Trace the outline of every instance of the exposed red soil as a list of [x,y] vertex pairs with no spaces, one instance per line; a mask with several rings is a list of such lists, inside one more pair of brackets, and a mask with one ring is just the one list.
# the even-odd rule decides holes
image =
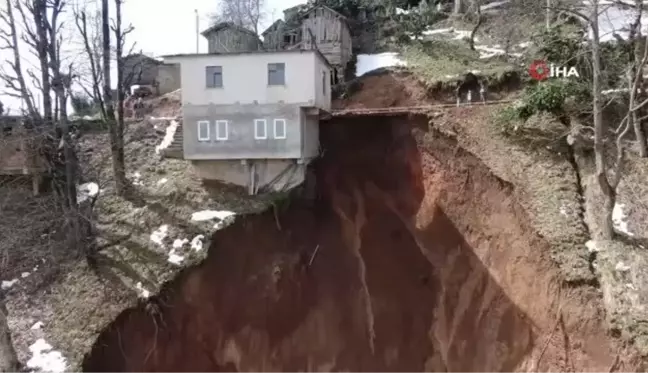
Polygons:
[[248,217],[217,233],[205,263],[186,270],[166,287],[151,304],[125,311],[102,333],[82,366],[87,371],[536,371],[608,371],[619,354],[616,370],[631,370],[636,361],[606,334],[599,294],[593,287],[561,288],[562,280],[550,259],[547,244],[532,230],[526,215],[513,196],[513,188],[497,179],[477,158],[457,147],[454,140],[428,131],[426,118],[417,123],[400,118],[368,118],[332,121],[321,125],[321,140],[327,151],[315,167],[321,199],[315,209],[295,202],[280,217],[281,231],[272,212]]
[[423,84],[416,80],[411,74],[406,72],[392,73],[385,72],[378,74],[370,74],[359,81],[355,82],[352,94],[347,98],[336,100],[333,104],[334,109],[370,108],[381,107],[404,106],[416,106],[429,99]]

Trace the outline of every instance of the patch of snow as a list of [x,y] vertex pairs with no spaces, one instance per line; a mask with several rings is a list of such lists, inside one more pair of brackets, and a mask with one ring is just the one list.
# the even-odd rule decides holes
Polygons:
[[222,220],[235,215],[235,213],[230,211],[223,210],[219,211],[215,210],[205,210],[193,213],[191,219],[193,221],[204,221],[211,220],[215,218]]
[[163,241],[166,237],[168,233],[168,224],[167,226],[166,224],[161,226],[155,231],[150,235],[150,240],[157,244],[161,246],[163,245]]
[[484,46],[482,45],[476,45],[475,48],[479,51],[480,55],[480,59],[486,59],[494,57],[500,55],[505,55],[506,53],[503,49]]
[[613,209],[612,218],[615,229],[630,236],[634,236],[635,235],[628,230],[628,224],[626,220],[627,217],[624,212],[623,209],[625,205],[617,203]]
[[533,43],[526,41],[528,42],[524,42],[517,45],[520,48],[527,48]]
[[149,119],[152,120],[174,120],[177,118],[175,117],[158,117],[150,116]]
[[621,261],[617,263],[617,264],[615,267],[616,270],[620,272],[625,272],[629,271],[631,267],[630,266],[625,264],[625,263]]
[[169,125],[168,127],[167,125],[165,136],[160,144],[155,148],[156,154],[160,154],[160,151],[167,148],[173,141],[176,132],[178,127],[178,123],[176,120],[172,120]]
[[184,259],[184,257],[177,254],[176,254],[174,250],[172,249],[169,253],[168,258],[168,262],[169,262],[173,264],[180,265],[181,263]]
[[5,290],[9,289],[10,288],[16,284],[19,280],[15,278],[13,279],[8,281],[4,281],[4,279],[0,284],[0,289]]
[[33,356],[27,361],[27,367],[33,369],[38,369],[42,371],[57,373],[61,373],[65,371],[67,366],[66,360],[60,352],[52,350],[52,346],[47,343],[44,339],[40,338],[33,344],[29,348]]
[[[466,30],[454,30],[455,35],[454,38],[456,40],[460,40],[468,38],[470,38],[472,31]],[[479,39],[475,38],[475,42],[476,41]]]
[[37,322],[29,329],[33,330],[37,330],[42,328],[44,324],[43,323],[42,321],[39,321]]
[[374,54],[370,55],[366,54],[360,54],[357,56],[356,73],[357,77],[361,76],[368,72],[381,68],[396,66],[406,66],[406,62],[399,59],[398,54],[394,52],[384,52],[386,53]]
[[167,178],[163,178],[161,179],[156,183],[159,185],[165,184],[168,180]]
[[454,28],[444,28],[442,29],[431,29],[423,31],[423,35],[429,36],[432,35],[450,33],[454,33]]
[[177,239],[173,242],[172,246],[174,249],[178,249],[182,248],[185,244],[189,243],[189,240],[187,239]]
[[201,251],[203,248],[203,243],[204,235],[197,235],[197,236],[193,238],[190,244],[192,249],[196,251]]
[[149,291],[144,288],[141,282],[136,283],[136,287],[139,293],[139,296],[142,298],[149,298],[151,294]]
[[594,240],[588,240],[585,244],[585,245],[589,252],[599,252],[600,250],[597,246]]
[[138,172],[134,172],[132,176],[133,180],[133,185],[139,185],[139,186],[143,185],[143,182],[141,180],[141,174]]
[[410,11],[409,10],[405,10],[401,8],[396,8],[396,14],[399,15],[406,15],[410,13]]
[[[618,34],[623,39],[627,39],[629,35],[629,31],[630,25],[636,16],[637,10],[629,8],[621,4],[615,4],[615,2],[623,2],[627,5],[633,5],[631,0],[616,0],[612,1],[606,0],[599,1],[599,14],[598,21],[599,33],[601,42],[612,41],[616,40],[614,33]],[[641,23],[641,32],[645,34],[648,30],[648,24]],[[582,3],[588,8],[590,5],[590,1],[584,0]],[[592,30],[590,28],[588,35],[592,39]],[[585,9],[584,12],[589,12],[590,9]],[[642,17],[646,17],[645,13]]]
[[506,4],[510,2],[510,0],[503,0],[499,1],[491,2],[491,3],[480,6],[480,9],[483,11],[492,9],[500,7],[502,5]]
[[79,185],[77,188],[77,203],[81,203],[98,194],[100,190],[98,184],[91,182],[90,182]]
[[636,290],[635,286],[631,283],[626,283],[625,285],[628,289],[632,290]]
[[564,216],[568,216],[568,211],[565,205],[562,205],[560,208],[560,214],[562,214]]
[[30,274],[30,272],[22,272],[21,275],[22,278],[27,278]]

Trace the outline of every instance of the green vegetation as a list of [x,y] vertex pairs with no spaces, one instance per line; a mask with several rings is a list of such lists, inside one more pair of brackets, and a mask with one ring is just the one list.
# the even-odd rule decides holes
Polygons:
[[453,81],[459,75],[471,70],[477,70],[483,76],[496,75],[502,75],[506,72],[516,70],[513,65],[503,60],[494,58],[486,60],[480,60],[478,51],[471,51],[466,42],[454,40],[430,40],[428,41],[414,41],[401,47],[403,57],[412,71],[426,81],[433,82]]

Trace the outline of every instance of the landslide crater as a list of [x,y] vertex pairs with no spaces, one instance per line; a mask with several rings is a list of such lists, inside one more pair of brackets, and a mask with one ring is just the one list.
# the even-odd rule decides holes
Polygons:
[[246,217],[215,235],[207,258],[201,265],[185,270],[146,305],[126,310],[102,332],[83,364],[84,371],[528,371],[607,371],[631,362],[632,356],[620,352],[617,341],[607,335],[598,291],[590,286],[566,287],[550,258],[547,243],[533,231],[526,215],[514,195],[512,186],[496,178],[477,158],[458,147],[455,141],[427,128],[427,119],[370,118],[348,120],[338,119],[321,124],[321,140],[326,152],[314,166],[319,198],[315,206],[294,202],[279,217],[281,230],[272,211]]

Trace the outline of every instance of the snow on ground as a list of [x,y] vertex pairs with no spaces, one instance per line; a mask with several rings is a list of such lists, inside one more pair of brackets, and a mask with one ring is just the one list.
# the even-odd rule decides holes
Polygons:
[[149,298],[151,294],[150,293],[149,291],[144,288],[141,282],[138,282],[136,285],[139,295],[142,298]]
[[176,131],[178,127],[178,123],[176,120],[172,120],[169,125],[166,129],[166,133],[161,143],[157,146],[155,150],[157,154],[160,154],[160,151],[167,148],[173,141]]
[[36,322],[30,329],[33,330],[37,330],[42,328],[43,326],[43,322],[41,321]]
[[487,4],[480,6],[480,8],[483,12],[484,11],[497,8],[501,6],[510,2],[510,0],[500,0],[502,1],[497,1]]
[[[613,2],[608,0],[603,0],[599,2],[599,15],[598,22],[600,38],[601,41],[615,41],[614,33],[616,33],[624,39],[628,38],[629,32],[629,27],[636,15],[636,10],[625,7],[621,5],[613,5]],[[642,22],[641,28],[642,34],[648,32],[648,23]],[[583,4],[587,8],[591,3],[587,0],[583,0]],[[589,37],[592,38],[592,32],[590,28]],[[645,18],[646,14],[641,16]],[[632,0],[624,0],[627,2]],[[586,9],[585,12],[590,11]]]
[[231,216],[233,216],[236,214],[234,212],[222,210],[223,211],[211,210],[204,210],[197,212],[193,213],[191,219],[193,221],[204,221],[211,220],[217,218],[223,220]]
[[177,239],[173,242],[172,246],[174,249],[178,249],[182,248],[185,244],[189,243],[189,240],[187,239]]
[[167,178],[163,178],[161,179],[156,183],[159,185],[166,184],[164,183],[168,182],[168,179]]
[[612,216],[614,227],[617,230],[630,236],[634,236],[635,235],[628,230],[628,225],[626,219],[627,217],[623,210],[626,205],[617,203],[614,207]]
[[397,66],[406,66],[406,63],[400,59],[397,53],[393,52],[387,52],[383,53],[370,55],[366,54],[360,54],[357,56],[356,73],[356,77],[359,77],[370,71],[372,71],[381,68]]
[[77,203],[81,203],[87,200],[92,197],[96,196],[99,192],[99,187],[97,183],[91,182],[90,182],[79,185],[77,188]]
[[9,289],[10,288],[16,284],[19,280],[16,278],[8,281],[4,281],[4,279],[0,284],[0,289],[5,290]]
[[32,356],[27,362],[27,367],[29,368],[46,372],[60,373],[65,372],[67,365],[66,360],[60,352],[53,350],[52,346],[47,343],[44,339],[40,338],[28,348],[32,354]]
[[155,231],[150,235],[150,240],[157,244],[161,246],[163,245],[163,241],[166,237],[168,233],[168,224],[167,226],[166,224],[161,226]]
[[[469,30],[460,30],[453,28],[443,28],[441,29],[430,29],[423,31],[423,35],[428,37],[430,36],[448,34],[452,39],[459,40],[465,39],[470,37],[471,31]],[[479,40],[476,36],[475,41]]]
[[138,172],[134,172],[132,176],[133,180],[133,185],[139,186],[143,186],[143,182],[141,180],[141,174]]
[[203,243],[204,235],[198,235],[192,239],[190,244],[192,249],[196,251],[201,251],[203,248]]
[[585,244],[585,245],[589,252],[596,252],[600,251],[595,242],[596,241],[590,240],[588,240]]
[[167,261],[169,262],[176,265],[181,265],[181,264],[184,259],[184,257],[176,253],[177,252],[173,249],[169,252]]

